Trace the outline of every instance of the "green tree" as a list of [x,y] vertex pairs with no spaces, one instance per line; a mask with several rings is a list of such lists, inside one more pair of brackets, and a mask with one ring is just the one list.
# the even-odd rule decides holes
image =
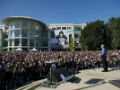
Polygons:
[[119,18],[115,18],[113,17],[109,19],[108,26],[112,33],[112,48],[120,49],[120,16]]
[[101,21],[97,20],[97,21],[89,23],[87,25],[81,32],[80,41],[80,45],[82,50],[96,50],[100,49],[100,45],[103,44],[107,44],[105,45],[110,46],[109,44],[111,43],[109,39],[109,43],[108,40],[108,38],[111,37],[110,31],[107,26],[108,25],[104,24],[104,21]]
[[70,51],[74,51],[74,47],[75,47],[73,38],[71,37],[70,36],[69,48]]

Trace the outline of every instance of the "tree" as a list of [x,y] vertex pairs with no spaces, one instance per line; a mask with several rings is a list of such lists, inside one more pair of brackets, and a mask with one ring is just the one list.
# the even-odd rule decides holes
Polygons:
[[74,45],[75,47],[74,42],[74,41],[72,37],[70,37],[69,48],[70,51],[74,51]]
[[106,44],[108,47],[111,42],[107,42],[109,37],[111,37],[110,32],[110,30],[108,29],[106,24],[104,24],[104,21],[101,21],[97,20],[97,21],[89,23],[87,25],[81,32],[80,41],[80,45],[82,50],[98,50],[99,49],[101,44]]
[[118,49],[120,49],[120,16],[119,18],[115,18],[113,17],[109,19],[108,26],[112,33],[112,47]]

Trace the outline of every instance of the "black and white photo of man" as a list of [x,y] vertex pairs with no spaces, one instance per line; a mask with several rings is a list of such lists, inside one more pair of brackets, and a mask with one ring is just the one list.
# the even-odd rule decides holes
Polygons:
[[56,39],[58,39],[58,44],[63,46],[67,44],[68,44],[67,38],[64,34],[63,31],[60,31],[58,36],[56,36]]

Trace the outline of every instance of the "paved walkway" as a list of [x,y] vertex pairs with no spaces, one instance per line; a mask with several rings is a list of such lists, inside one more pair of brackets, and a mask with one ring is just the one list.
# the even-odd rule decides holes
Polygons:
[[[57,88],[53,89],[55,88],[52,88],[38,87],[34,90],[120,90],[120,88],[119,88],[115,86],[108,82],[111,80],[117,80],[119,79],[120,81],[120,70],[115,70],[109,69],[109,72],[102,72],[101,73],[102,69],[97,69],[93,70],[91,69],[89,70],[84,70],[80,71],[80,73],[75,75],[77,79],[71,82],[64,83],[60,84]],[[24,89],[24,90],[28,90],[29,89],[31,85],[29,85],[28,87]],[[41,82],[46,81],[44,80],[40,80],[42,81],[38,81]]]

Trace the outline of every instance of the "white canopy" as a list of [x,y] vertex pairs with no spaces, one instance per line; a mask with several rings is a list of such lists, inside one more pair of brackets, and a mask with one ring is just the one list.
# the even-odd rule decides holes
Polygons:
[[34,48],[29,51],[38,51],[36,50],[38,49]]
[[16,51],[22,51],[22,49],[21,48],[17,48]]

